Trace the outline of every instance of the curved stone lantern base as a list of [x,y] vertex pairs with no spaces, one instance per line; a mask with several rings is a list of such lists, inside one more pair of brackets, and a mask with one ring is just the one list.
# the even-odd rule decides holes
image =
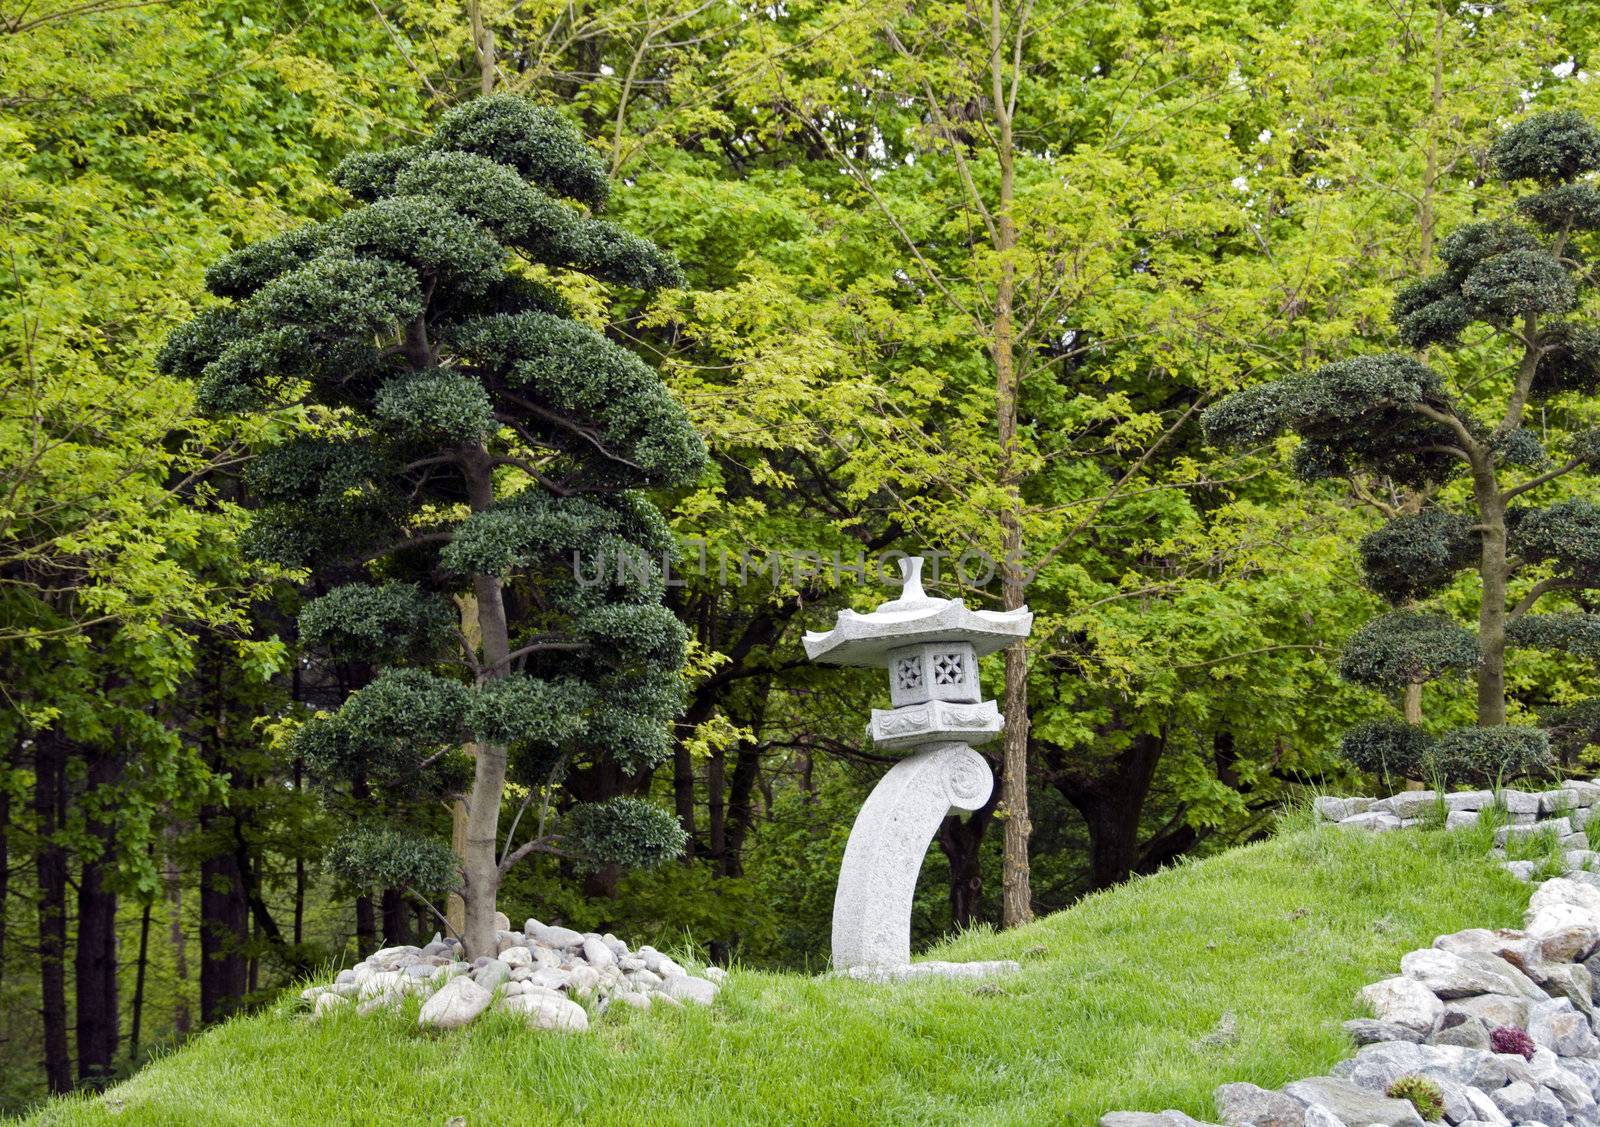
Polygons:
[[991,793],[994,777],[985,759],[964,743],[944,742],[927,745],[893,766],[872,791],[855,820],[841,866],[833,918],[832,960],[836,970],[853,971],[859,968],[895,969],[910,965],[910,921],[915,888],[926,852],[941,822],[952,808],[970,811],[982,807]]

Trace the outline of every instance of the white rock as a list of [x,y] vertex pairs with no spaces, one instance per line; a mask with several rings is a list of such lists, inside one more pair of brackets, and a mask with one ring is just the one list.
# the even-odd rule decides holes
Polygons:
[[1530,911],[1537,911],[1553,904],[1570,904],[1587,910],[1593,920],[1600,921],[1600,890],[1586,884],[1565,878],[1556,878],[1543,882],[1530,898],[1529,907]]
[[1510,1121],[1494,1102],[1488,1093],[1474,1087],[1464,1087],[1463,1092],[1471,1110],[1471,1118],[1481,1123],[1487,1124],[1491,1127],[1509,1127]]
[[1539,799],[1536,794],[1514,790],[1501,791],[1500,798],[1501,803],[1508,812],[1514,814],[1536,814],[1539,810]]
[[1361,990],[1359,995],[1379,1020],[1400,1025],[1424,1034],[1431,1031],[1444,1010],[1443,1004],[1433,992],[1413,977],[1398,976],[1374,983]]
[[580,1032],[586,1030],[589,1024],[588,1014],[580,1005],[557,995],[542,993],[526,993],[503,999],[499,1008],[521,1016],[531,1027],[549,1030]]
[[1488,956],[1454,953],[1433,948],[1409,952],[1401,961],[1402,974],[1416,979],[1442,999],[1446,1000],[1480,994],[1516,994],[1541,999],[1546,996],[1528,977],[1502,960]]
[[614,965],[617,958],[601,937],[594,936],[584,938],[582,945],[583,955],[588,964],[597,970],[603,970]]
[[368,998],[387,993],[400,991],[403,977],[402,973],[398,971],[377,971],[360,984],[360,993],[363,998]]
[[1338,823],[1340,827],[1376,832],[1395,830],[1401,828],[1401,820],[1392,814],[1380,811],[1370,811],[1344,819]]
[[511,925],[508,917],[504,912],[496,911],[493,916],[495,931],[511,931]]
[[1320,822],[1338,822],[1348,815],[1345,799],[1334,796],[1318,796],[1313,801],[1313,810],[1316,820]]
[[1572,806],[1582,808],[1586,808],[1600,803],[1600,784],[1579,780],[1573,780],[1565,784],[1565,789],[1571,797]]
[[547,989],[562,990],[571,986],[571,979],[568,972],[552,967],[540,967],[532,973],[526,981]]
[[718,988],[714,983],[690,975],[684,974],[668,978],[662,986],[662,992],[678,1001],[693,1002],[703,1005],[709,1005],[714,1001]]
[[1600,854],[1586,848],[1581,847],[1568,850],[1562,856],[1567,869],[1580,871],[1594,869],[1600,862]]
[[1589,911],[1577,905],[1568,903],[1551,903],[1541,908],[1531,909],[1525,918],[1525,930],[1538,941],[1544,958],[1554,961],[1582,961],[1600,945],[1600,928]]
[[420,954],[420,948],[412,945],[400,945],[378,950],[368,957],[368,961],[376,964],[388,962],[400,956]]
[[338,994],[327,992],[317,996],[314,1007],[314,1015],[320,1017],[332,1010],[350,1005],[349,999]]
[[703,972],[703,977],[712,982],[720,987],[725,982],[728,977],[728,973],[725,969],[715,966],[709,966]]
[[1562,1057],[1592,1057],[1600,1053],[1600,1042],[1595,1036],[1586,1017],[1575,1009],[1571,998],[1563,998],[1535,1005],[1526,1030],[1537,1044],[1550,1049]]
[[567,976],[570,992],[578,996],[586,996],[593,993],[600,983],[600,973],[585,963],[575,963],[570,968],[562,967]]
[[1513,838],[1520,840],[1546,833],[1553,832],[1558,840],[1575,832],[1567,818],[1541,820],[1533,823],[1502,826],[1496,831],[1495,840],[1496,845],[1505,845],[1507,841]]
[[1560,1061],[1556,1054],[1548,1048],[1540,1047],[1528,1065],[1530,1071],[1538,1082],[1552,1092],[1567,1112],[1579,1112],[1596,1107],[1596,1101],[1584,1082],[1572,1073],[1561,1067]]
[[1517,879],[1527,882],[1531,881],[1537,868],[1533,861],[1506,861],[1500,866]]
[[1404,791],[1376,804],[1374,809],[1387,811],[1403,819],[1417,818],[1437,805],[1438,795],[1434,790],[1420,790],[1418,791]]
[[379,1010],[391,1007],[398,1004],[404,995],[400,990],[389,990],[368,998],[357,1005],[357,1013],[363,1016],[369,1015]]
[[652,950],[644,956],[647,968],[664,979],[677,976],[686,973],[683,968],[670,958]]
[[1477,811],[1461,810],[1450,810],[1446,817],[1445,828],[1449,831],[1473,826],[1478,823],[1480,815]]
[[615,1001],[637,1009],[648,1010],[651,1005],[651,999],[648,994],[637,991],[618,991],[614,996]]
[[574,950],[582,946],[583,938],[582,934],[565,927],[541,925],[528,932],[537,942],[549,947],[564,950]]
[[419,1025],[428,1028],[450,1029],[464,1026],[477,1017],[490,1004],[492,993],[463,975],[449,981],[424,1002],[419,1017]]
[[521,967],[528,967],[532,965],[534,960],[531,951],[525,946],[512,946],[500,952],[499,959],[513,969]]

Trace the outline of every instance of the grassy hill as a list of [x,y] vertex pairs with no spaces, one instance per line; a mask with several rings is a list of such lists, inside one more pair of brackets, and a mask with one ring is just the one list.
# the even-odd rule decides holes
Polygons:
[[951,982],[872,985],[843,980],[735,972],[713,1009],[609,1013],[584,1035],[533,1033],[495,1015],[451,1036],[423,1035],[415,1025],[416,1004],[380,1019],[343,1014],[318,1024],[291,1015],[292,1004],[219,1026],[100,1097],[53,1101],[26,1122],[37,1124],[439,1125],[463,1115],[468,1127],[586,1123],[628,1127],[647,1124],[1092,1124],[1104,1110],[1177,1108],[1209,1119],[1212,1088],[1223,1080],[1246,1079],[1269,1087],[1323,1070],[1350,1052],[1339,1023],[1356,1012],[1355,990],[1395,969],[1401,954],[1448,930],[1519,923],[1528,888],[1441,832],[1370,836],[1304,829],[1114,889],[1016,932],[967,935],[929,955],[955,959],[1018,958],[1024,971],[990,986]]

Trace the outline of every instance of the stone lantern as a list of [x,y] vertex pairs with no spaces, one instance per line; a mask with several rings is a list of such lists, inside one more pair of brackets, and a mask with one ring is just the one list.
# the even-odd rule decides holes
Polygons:
[[994,700],[982,700],[976,660],[1028,636],[1033,616],[1026,608],[1006,612],[970,611],[961,600],[930,598],[921,586],[922,558],[902,560],[903,587],[899,597],[864,615],[845,609],[830,632],[805,634],[803,641],[808,657],[818,662],[885,669],[888,676],[891,709],[874,709],[866,732],[877,748],[912,752],[890,769],[867,798],[852,828],[841,868],[833,917],[832,959],[835,969],[861,977],[902,977],[920,973],[979,974],[1014,968],[1014,963],[910,963],[910,919],[916,880],[932,837],[950,809],[977,810],[988,800],[994,783],[990,766],[972,747],[998,736],[1004,723]]

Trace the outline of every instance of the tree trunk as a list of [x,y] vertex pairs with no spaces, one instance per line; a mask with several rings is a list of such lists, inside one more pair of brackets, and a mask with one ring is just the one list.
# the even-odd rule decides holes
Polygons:
[[410,943],[412,939],[410,932],[409,907],[402,890],[390,888],[382,891],[382,910],[384,946],[397,946]]
[[148,962],[149,938],[153,904],[147,899],[142,908],[134,994],[133,993],[128,1055],[133,1064],[138,1064]]
[[761,756],[759,746],[751,743],[741,743],[730,781],[725,834],[725,850],[722,868],[723,875],[733,877],[742,876],[742,849],[754,817],[752,797],[760,776]]
[[1165,732],[1140,734],[1133,736],[1118,756],[1115,769],[1088,778],[1066,775],[1054,779],[1058,791],[1084,818],[1089,838],[1089,885],[1096,890],[1119,884],[1139,869],[1142,860],[1139,836],[1142,815],[1154,775],[1166,748]]
[[[462,870],[465,925],[462,936],[468,959],[496,954],[495,902],[501,877],[497,857],[499,813],[507,774],[507,748],[501,744],[476,743],[473,781],[467,804]],[[481,669],[480,684],[509,674],[509,631],[501,581],[493,575],[475,575],[472,580],[477,609]],[[471,507],[476,513],[488,509],[495,501],[488,453],[479,447],[472,462],[464,468]]]
[[[91,818],[87,824],[95,855],[85,854],[80,873],[77,902],[77,943],[74,960],[77,1064],[80,1083],[100,1087],[111,1077],[120,1041],[120,1004],[116,948],[117,894],[107,887],[107,876],[114,863],[115,844],[110,824]],[[112,754],[98,753],[90,761],[86,783],[90,797],[113,784],[121,770]]]
[[[202,1022],[209,1024],[224,1019],[237,1008],[244,996],[247,982],[245,950],[248,944],[249,908],[243,877],[231,847],[201,861],[200,870],[201,958],[200,981],[200,1012]],[[202,808],[200,819],[203,832],[228,814],[213,807]]]
[[1413,726],[1420,725],[1423,719],[1422,701],[1423,697],[1423,686],[1419,681],[1407,684],[1403,691],[1402,708],[1405,722]]
[[364,958],[377,949],[377,925],[372,896],[367,892],[362,892],[355,900],[357,954]]
[[955,814],[948,815],[940,825],[935,837],[949,864],[949,892],[952,926],[959,930],[967,930],[982,921],[982,893],[981,846],[994,815],[1003,781],[997,781],[987,802],[964,818]]
[[1419,251],[1416,272],[1420,277],[1430,272],[1436,223],[1435,208],[1436,187],[1438,178],[1438,137],[1443,97],[1444,35],[1446,15],[1443,3],[1435,7],[1430,106],[1424,176],[1419,204]]
[[1505,677],[1504,671],[1507,611],[1507,533],[1504,501],[1491,467],[1486,465],[1475,474],[1475,492],[1479,509],[1481,542],[1479,570],[1482,593],[1479,623],[1480,662],[1477,672],[1477,721],[1480,726],[1504,725],[1506,716]]
[[[307,873],[304,853],[297,844],[295,863],[292,935],[297,959],[301,957],[300,952],[303,942],[303,927],[307,882]],[[293,787],[297,796],[303,794],[303,760],[296,758],[293,765]]]
[[474,50],[480,74],[480,94],[486,96],[493,93],[496,82],[496,51],[493,31],[484,24],[479,3],[475,0],[470,0],[468,7]]
[[35,740],[35,789],[37,904],[44,1062],[48,1090],[55,1095],[71,1091],[73,1084],[67,1033],[67,1006],[65,990],[67,857],[65,847],[54,838],[65,822],[65,751],[55,732],[43,732]]
[[673,759],[674,808],[681,826],[687,836],[683,857],[685,861],[692,859],[695,853],[696,816],[695,797],[695,778],[693,758],[681,738],[675,741]]
[[9,886],[10,864],[8,831],[11,823],[11,797],[9,788],[0,785],[0,982],[4,982],[5,950],[9,912]]
[[187,1034],[191,1026],[191,1015],[188,1003],[187,937],[183,921],[182,890],[182,875],[176,860],[176,845],[178,831],[169,806],[167,827],[164,832],[164,891],[168,914],[169,944],[173,952],[174,974],[173,1031],[180,1036]]
[[[990,70],[992,107],[997,127],[995,141],[999,175],[999,197],[994,219],[994,245],[1001,264],[996,289],[991,353],[996,375],[997,431],[999,446],[999,483],[1004,500],[1000,516],[1004,559],[1000,566],[1003,608],[1014,611],[1026,605],[1026,581],[1018,458],[1018,416],[1019,374],[1016,366],[1014,311],[1015,292],[1014,147],[1011,113],[1005,90],[1005,27],[999,2],[991,3]],[[999,806],[1004,822],[1004,859],[1002,871],[1002,924],[1010,928],[1033,919],[1029,851],[1031,832],[1027,793],[1029,730],[1026,645],[1019,641],[1005,651],[1003,792]]]
[[721,748],[715,748],[710,753],[707,760],[706,784],[708,815],[708,850],[719,873],[725,872],[726,830],[724,779],[724,754]]
[[[481,648],[477,599],[471,594],[460,594],[456,598],[464,644],[470,652],[477,653]],[[458,796],[451,802],[451,850],[465,864],[467,823],[467,802]],[[465,903],[460,891],[452,889],[447,895],[445,916],[448,927],[457,937],[463,935],[466,927]],[[468,756],[475,755],[476,744],[469,743],[464,746]]]

